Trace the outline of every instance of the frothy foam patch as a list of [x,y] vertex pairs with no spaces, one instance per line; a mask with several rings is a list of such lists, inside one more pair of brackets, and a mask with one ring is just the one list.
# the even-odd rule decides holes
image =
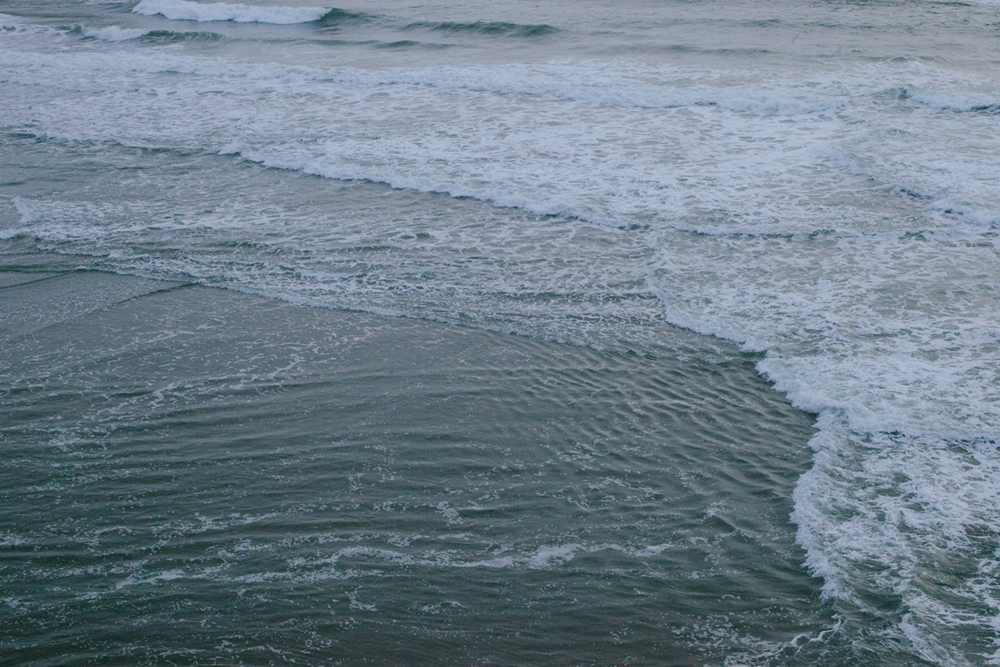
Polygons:
[[443,89],[463,89],[504,94],[524,94],[630,108],[671,108],[691,106],[713,106],[740,113],[783,116],[833,111],[849,103],[841,89],[818,95],[814,87],[779,80],[748,87],[736,82],[750,75],[723,76],[718,72],[708,72],[670,66],[638,66],[624,61],[610,67],[605,63],[549,63],[541,65],[512,64],[501,67],[443,67],[412,70],[384,70],[380,72],[354,72],[341,77],[343,81],[381,85],[390,83],[434,86]]
[[185,572],[179,569],[175,569],[143,578],[134,576],[130,576],[118,582],[115,586],[116,590],[130,586],[155,584],[161,582],[167,582],[185,578]]
[[26,543],[26,540],[15,534],[8,531],[0,533],[0,547],[13,547],[22,545]]
[[766,75],[754,87],[743,84],[748,75],[741,72],[724,73],[666,66],[648,67],[625,63],[612,68],[597,63],[526,65],[515,64],[492,68],[478,67],[440,67],[370,70],[351,68],[325,69],[189,57],[140,58],[128,62],[100,65],[95,56],[88,65],[120,71],[172,72],[249,78],[253,80],[274,79],[291,82],[320,82],[377,87],[392,86],[416,86],[458,91],[464,90],[505,95],[526,95],[631,109],[669,109],[685,107],[713,107],[743,114],[771,116],[789,116],[836,111],[850,102],[841,86],[835,85],[817,95],[815,82],[769,82]]
[[30,202],[21,197],[15,197],[11,199],[11,203],[19,217],[21,225],[29,225],[33,218],[32,211],[32,207]]
[[529,566],[533,568],[544,568],[549,567],[567,562],[575,557],[577,551],[581,550],[581,545],[577,544],[567,544],[556,546],[541,546],[529,560]]
[[817,450],[814,466],[796,485],[793,519],[798,525],[798,538],[807,550],[807,565],[825,580],[823,593],[851,616],[861,614],[890,641],[900,641],[927,662],[950,665],[969,664],[966,655],[989,655],[995,651],[996,620],[1000,614],[1000,587],[995,576],[1000,562],[996,546],[1000,528],[1000,456],[995,439],[953,440],[888,433],[857,433],[831,413],[821,418],[822,431],[811,442]]
[[1000,373],[995,292],[999,249],[991,232],[955,229],[887,234],[823,234],[767,238],[670,235],[653,281],[672,323],[739,341],[768,355],[757,367],[800,408],[820,413],[818,434],[809,442],[816,452],[814,467],[796,485],[794,518],[810,569],[824,578],[824,593],[851,618],[863,617],[881,642],[898,642],[925,660],[939,664],[968,664],[963,651],[991,652],[1000,597],[992,574],[997,568],[995,536],[1000,533],[1000,487],[996,483],[1000,466],[1000,409],[995,382]]
[[758,367],[798,406],[814,412],[841,410],[854,430],[875,432],[901,430],[911,433],[935,433],[952,437],[982,437],[1000,431],[1000,406],[996,402],[995,381],[1000,367],[994,351],[1000,338],[992,323],[997,315],[992,285],[999,280],[997,257],[1000,251],[989,232],[931,232],[852,235],[829,234],[766,238],[704,236],[696,239],[672,233],[651,280],[672,323],[743,342],[750,349],[769,351]]
[[264,7],[222,3],[199,3],[186,0],[142,0],[132,9],[134,13],[150,16],[159,14],[173,20],[254,22],[274,24],[296,24],[316,21],[331,12],[332,8],[312,7]]
[[[475,197],[544,214],[565,214],[613,225],[653,222],[709,233],[781,233],[830,229],[884,228],[911,223],[884,212],[912,215],[914,206],[943,214],[971,211],[961,222],[991,221],[995,174],[979,161],[954,159],[945,145],[966,144],[971,154],[990,154],[985,146],[974,147],[973,138],[993,135],[962,132],[943,137],[880,128],[876,121],[846,130],[841,119],[823,114],[798,117],[796,132],[789,134],[783,116],[748,117],[726,113],[718,104],[643,110],[626,106],[604,106],[581,100],[533,99],[466,88],[480,71],[438,68],[411,71],[405,78],[392,71],[324,70],[199,58],[133,57],[127,62],[95,54],[62,67],[86,72],[95,68],[109,73],[101,87],[129,89],[128,73],[187,72],[239,95],[262,95],[257,87],[237,87],[230,76],[281,83],[285,90],[254,102],[253,122],[289,139],[301,132],[308,149],[290,139],[281,146],[205,132],[220,139],[217,149],[275,167],[305,171],[332,178],[369,179],[402,187]],[[177,110],[178,122],[163,129],[188,135],[215,121],[214,98]],[[317,143],[300,105],[289,105],[285,93],[311,95],[327,120],[320,123],[330,140]],[[56,63],[52,57],[6,55],[11,79],[29,84],[37,80],[35,65]],[[155,137],[132,116],[110,131],[116,140],[160,143],[173,141],[169,136]],[[615,85],[580,67],[554,66],[534,72],[549,77],[549,89],[568,76],[590,78],[597,89]],[[334,104],[365,105],[366,113],[348,119],[334,112]],[[700,90],[707,80],[726,78],[718,72],[699,75],[688,83]],[[233,128],[247,122],[247,108],[236,106],[231,113]],[[84,79],[71,74],[58,85],[79,89]],[[963,201],[961,209],[930,206],[945,199]],[[369,140],[369,127],[382,127],[381,140]],[[899,193],[926,191],[926,198],[899,198]],[[879,184],[899,189],[879,199]],[[858,176],[852,183],[844,182],[845,165]],[[455,116],[469,119],[465,126],[441,120]],[[681,73],[677,72],[665,88],[680,87]],[[375,98],[389,94],[393,104],[379,104]],[[704,136],[709,150],[695,150]],[[981,124],[991,119],[985,115],[969,120]],[[492,127],[484,128],[481,115],[490,118]],[[939,178],[945,172],[955,173],[953,180]],[[93,136],[106,122],[86,131]],[[713,84],[722,95],[730,88]],[[159,96],[165,112],[172,106]],[[870,115],[880,110],[858,107]],[[497,156],[486,164],[484,154]]]
[[[659,306],[647,293],[642,278],[648,250],[642,239],[618,230],[594,228],[578,221],[554,220],[543,222],[532,216],[501,211],[468,211],[468,223],[457,228],[422,218],[391,221],[363,215],[332,228],[308,212],[290,217],[260,201],[232,201],[212,213],[180,207],[168,211],[138,204],[119,205],[21,200],[21,208],[39,221],[14,229],[47,245],[73,243],[74,252],[91,254],[102,266],[119,272],[164,275],[220,284],[297,303],[358,310],[392,316],[409,315],[455,323],[458,310],[464,324],[614,349],[627,345],[643,348],[660,339]],[[291,272],[262,259],[255,250],[245,257],[230,256],[224,263],[197,261],[206,251],[197,242],[172,257],[144,250],[145,243],[174,242],[182,238],[231,238],[242,245],[250,237],[266,234],[274,224],[293,224],[297,231],[283,236],[281,255],[298,256],[308,248],[320,261],[295,263]],[[368,255],[361,271],[351,248],[384,246],[390,253]],[[471,253],[503,260],[511,272],[498,275],[492,262],[467,262]],[[424,272],[431,261],[436,279],[413,282],[414,271]],[[540,291],[558,298],[539,303],[532,295]],[[276,247],[273,239],[261,247]],[[568,267],[566,257],[576,258]],[[524,277],[529,266],[532,279]]]
[[84,37],[102,40],[112,42],[125,41],[138,38],[145,35],[147,31],[140,29],[125,29],[115,26],[110,26],[100,29],[84,29],[83,32]]
[[23,25],[18,17],[4,13],[0,13],[0,27],[5,28],[14,28]]
[[0,37],[7,35],[45,35],[51,37],[61,38],[65,35],[65,31],[29,23],[24,18],[2,13],[0,13]]
[[1000,151],[1000,142],[992,129],[996,124],[996,115],[987,113],[961,114],[960,122],[951,114],[932,108],[918,108],[891,122],[869,122],[866,130],[840,142],[837,149],[848,169],[857,174],[878,180],[926,211],[948,218],[947,223],[939,218],[937,224],[956,224],[978,226],[991,226],[997,224],[1000,205],[996,196],[1000,175],[994,156]]
[[946,197],[933,202],[927,207],[932,210],[936,210],[947,216],[961,216],[963,220],[979,226],[1000,227],[1000,209],[991,209],[981,208],[981,204],[953,199]]

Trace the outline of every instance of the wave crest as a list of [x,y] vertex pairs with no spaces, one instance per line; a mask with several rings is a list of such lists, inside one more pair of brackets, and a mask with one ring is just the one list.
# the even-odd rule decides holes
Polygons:
[[306,23],[322,20],[330,14],[343,11],[327,7],[259,7],[240,4],[214,3],[201,4],[187,0],[141,0],[131,11],[142,15],[151,16],[158,14],[172,20],[190,20],[202,22],[223,21],[268,23],[282,25]]
[[134,40],[156,43],[175,43],[195,41],[217,41],[224,38],[219,33],[204,31],[187,32],[183,31],[157,30],[149,31],[142,29],[124,29],[117,26],[110,26],[103,28],[86,28],[78,25],[68,32],[72,34],[80,34],[83,38],[111,42],[116,42]]

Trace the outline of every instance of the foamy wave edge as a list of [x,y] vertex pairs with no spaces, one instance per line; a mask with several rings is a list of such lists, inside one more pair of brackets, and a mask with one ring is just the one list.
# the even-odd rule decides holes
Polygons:
[[172,20],[189,20],[202,22],[223,21],[247,23],[255,22],[282,25],[315,22],[333,10],[328,7],[257,7],[240,4],[214,3],[203,4],[184,0],[142,0],[132,9],[133,13],[149,16],[160,15]]
[[100,29],[84,29],[82,33],[84,37],[112,42],[125,41],[142,37],[147,34],[147,31],[140,29],[124,29],[117,26],[111,26]]

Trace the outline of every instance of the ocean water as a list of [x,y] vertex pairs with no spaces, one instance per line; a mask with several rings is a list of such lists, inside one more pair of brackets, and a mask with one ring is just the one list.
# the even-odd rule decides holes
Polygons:
[[696,0],[397,2],[118,0],[3,0],[0,24],[0,665],[1000,665],[1000,3],[916,0]]

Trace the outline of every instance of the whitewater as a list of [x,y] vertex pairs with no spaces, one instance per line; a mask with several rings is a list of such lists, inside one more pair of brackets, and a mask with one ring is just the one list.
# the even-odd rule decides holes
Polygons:
[[[7,178],[0,240],[15,250],[62,257],[73,267],[149,280],[217,287],[300,306],[419,320],[614,354],[660,354],[665,325],[734,344],[793,407],[817,416],[807,444],[808,469],[795,478],[789,529],[802,552],[802,570],[822,580],[817,601],[829,614],[816,632],[703,663],[791,664],[800,647],[839,642],[811,664],[1000,664],[1000,257],[1000,82],[995,43],[1000,6],[935,2],[619,3],[614,7],[552,1],[535,5],[359,3],[335,7],[158,0],[49,4],[16,0],[0,14],[0,114],[6,162],[38,151],[36,176]],[[237,184],[252,170],[254,179],[315,178],[296,192],[349,187],[354,207],[331,224],[320,206]],[[133,160],[146,161],[120,183],[55,196],[54,184],[93,160]],[[573,543],[482,560],[483,568],[553,569],[596,547]],[[185,173],[155,161],[160,153],[207,165]],[[402,563],[395,552],[366,547],[340,553]],[[651,558],[657,544],[615,548]],[[17,386],[16,368],[4,380],[8,394]]]

